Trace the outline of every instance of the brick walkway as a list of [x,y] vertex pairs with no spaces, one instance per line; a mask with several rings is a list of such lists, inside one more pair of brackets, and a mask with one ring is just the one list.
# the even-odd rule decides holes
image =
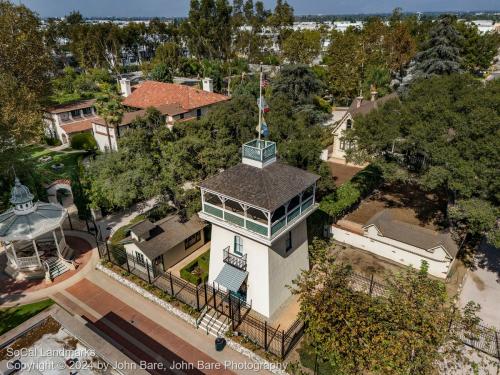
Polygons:
[[[234,373],[223,369],[221,364],[133,308],[87,279],[83,279],[76,284],[54,295],[55,300],[70,311],[81,316],[88,321],[101,336],[122,350],[124,354],[138,362],[143,361],[150,365],[164,364],[167,370],[153,369],[147,371],[153,374],[214,374],[221,375]],[[208,363],[212,367],[221,366],[217,369],[211,370],[200,370],[196,369],[198,361],[202,361],[206,369]]]

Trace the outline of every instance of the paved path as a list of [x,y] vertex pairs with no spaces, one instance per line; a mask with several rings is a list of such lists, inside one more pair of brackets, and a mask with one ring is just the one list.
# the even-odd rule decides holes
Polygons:
[[147,211],[152,208],[157,204],[157,198],[153,198],[147,201],[138,203],[132,206],[131,208],[110,214],[97,221],[97,225],[102,239],[106,239],[112,235],[117,229],[123,226],[127,225],[135,218],[139,215]]
[[479,247],[475,258],[476,270],[468,272],[460,297],[460,305],[463,306],[469,301],[477,302],[482,306],[479,315],[485,325],[492,326],[500,330],[500,314],[499,310],[500,306],[500,249],[487,244],[484,240]]
[[44,280],[31,280],[16,282],[6,275],[6,278],[0,278],[0,307],[7,307],[35,302],[48,298],[51,295],[72,285],[85,277],[90,272],[94,269],[99,260],[99,255],[95,247],[95,240],[93,236],[83,232],[75,231],[65,231],[69,244],[83,241],[90,250],[85,250],[85,252],[77,254],[75,261],[81,265],[74,271],[69,271],[62,275],[56,278],[52,284],[47,285]]
[[[228,348],[221,352],[214,351],[214,337],[206,334],[167,312],[162,308],[111,279],[104,274],[95,270],[87,275],[87,277],[71,287],[57,293],[52,297],[69,311],[86,319],[108,340],[121,349],[128,356],[136,361],[144,361],[148,363],[166,363],[170,368],[173,364],[184,368],[181,372],[150,370],[153,374],[162,373],[211,374],[223,375],[228,374],[271,374],[264,370],[235,370],[234,372],[224,368],[225,361],[255,366],[251,360]],[[207,366],[219,366],[219,369],[207,370]],[[205,368],[198,370],[199,360]]]

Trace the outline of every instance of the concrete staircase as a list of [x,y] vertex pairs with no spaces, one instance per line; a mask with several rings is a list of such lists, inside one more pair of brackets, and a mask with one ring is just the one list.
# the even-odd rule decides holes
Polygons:
[[53,280],[58,276],[59,276],[68,271],[72,269],[71,264],[70,262],[57,257],[51,257],[53,258],[49,258],[46,262],[48,266],[50,279]]
[[199,323],[198,328],[210,335],[217,337],[223,337],[228,329],[230,323],[229,318],[223,315],[212,309],[209,309],[203,316]]

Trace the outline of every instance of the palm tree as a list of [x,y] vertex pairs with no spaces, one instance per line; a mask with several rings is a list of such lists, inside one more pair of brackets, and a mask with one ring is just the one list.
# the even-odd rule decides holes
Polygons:
[[106,128],[109,146],[109,151],[113,150],[112,145],[110,132],[108,127],[112,126],[114,130],[115,138],[117,135],[117,128],[121,122],[123,117],[124,112],[124,108],[121,102],[121,97],[114,93],[110,92],[105,95],[97,100],[95,105],[98,115],[102,117],[106,125]]

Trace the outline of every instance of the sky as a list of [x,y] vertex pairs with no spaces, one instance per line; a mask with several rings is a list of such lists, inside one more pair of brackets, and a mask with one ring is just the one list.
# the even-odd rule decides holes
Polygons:
[[[43,17],[61,17],[73,10],[78,10],[86,17],[102,17],[106,16],[125,17],[151,17],[155,16],[168,17],[181,17],[186,16],[189,8],[189,0],[10,0],[16,3],[23,3]],[[319,14],[347,14],[370,13],[387,13],[400,6],[404,11],[413,12],[419,11],[423,12],[434,11],[461,11],[500,10],[500,0],[287,0],[294,7],[296,15]],[[274,7],[275,0],[264,0],[267,9]]]

